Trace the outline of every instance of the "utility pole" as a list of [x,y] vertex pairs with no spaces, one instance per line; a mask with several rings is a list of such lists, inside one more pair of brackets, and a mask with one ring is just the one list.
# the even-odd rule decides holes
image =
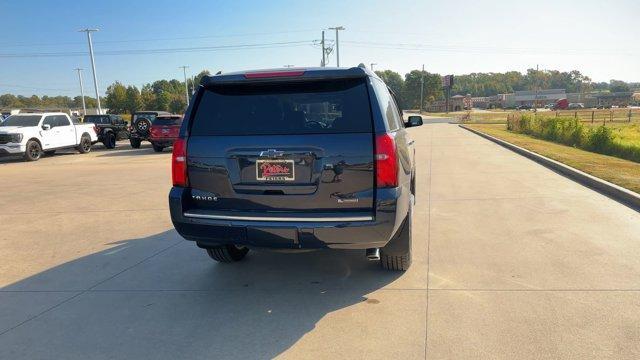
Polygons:
[[373,73],[374,69],[374,65],[377,65],[377,63],[370,63],[370,69]]
[[335,27],[328,28],[331,30],[335,30],[336,51],[336,66],[339,67],[340,67],[339,48],[339,31],[344,30],[346,29],[342,26],[337,26]]
[[422,65],[421,80],[421,84],[420,103],[420,113],[422,113],[423,109],[423,105],[424,87],[424,64]]
[[73,70],[75,70],[77,71],[79,79],[80,88],[81,92],[81,96],[83,109],[83,117],[86,116],[86,108],[84,92],[83,87],[83,80],[81,71],[84,69],[80,68],[77,68]]
[[325,32],[323,29],[322,34],[321,46],[322,50],[322,58],[321,67],[325,67],[326,66],[325,55]]
[[185,91],[186,101],[187,107],[189,104],[189,95],[187,78],[186,73],[186,69],[190,66],[182,66],[178,68],[182,68],[183,70],[185,85]]
[[538,70],[539,72],[539,66],[537,63],[536,68],[536,74],[535,91],[534,110],[534,112],[537,112],[538,95],[539,87],[539,80],[538,82],[539,75]]
[[97,108],[98,114],[102,114],[98,85],[97,77],[96,73],[94,57],[91,33],[99,31],[99,29],[83,29],[78,32],[86,32],[88,41],[92,69],[96,98]]

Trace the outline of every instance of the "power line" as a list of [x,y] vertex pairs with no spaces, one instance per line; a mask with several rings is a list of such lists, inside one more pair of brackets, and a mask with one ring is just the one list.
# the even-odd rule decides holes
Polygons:
[[[152,38],[121,40],[105,40],[94,43],[96,44],[123,43],[142,42],[168,41],[179,40],[194,40],[201,39],[222,38],[266,36],[296,33],[315,32],[319,29],[302,29],[298,30],[283,31],[269,32],[245,33],[220,35],[200,35],[194,36],[174,37]],[[77,45],[85,44],[82,42],[72,41],[67,42],[25,43],[0,43],[0,46],[7,47],[18,47],[41,46]]]
[[[296,41],[250,44],[228,45],[193,47],[169,48],[145,49],[133,49],[121,50],[103,51],[95,52],[96,55],[108,56],[111,55],[135,55],[164,54],[194,52],[220,51],[227,50],[261,49],[313,45],[314,40],[305,40],[301,41]],[[29,53],[0,53],[0,58],[24,58],[47,57],[62,57],[85,56],[89,53],[86,52],[51,52]]]
[[70,92],[74,92],[77,90],[58,88],[47,88],[31,86],[18,85],[10,84],[0,83],[0,86],[11,88],[25,89],[32,90],[40,90],[55,91]]
[[416,50],[434,52],[452,52],[475,53],[521,54],[525,53],[542,54],[573,54],[577,55],[592,54],[610,55],[614,52],[618,51],[623,54],[631,55],[638,52],[633,50],[621,49],[616,50],[608,49],[559,49],[537,48],[518,48],[496,47],[464,46],[439,45],[435,44],[415,43],[390,43],[362,41],[342,41],[354,47],[400,50]]

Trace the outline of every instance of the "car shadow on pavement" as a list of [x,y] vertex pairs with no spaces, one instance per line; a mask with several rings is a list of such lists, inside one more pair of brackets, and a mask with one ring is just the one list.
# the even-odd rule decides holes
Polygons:
[[[369,299],[370,294],[396,280],[402,274],[383,271],[378,264],[366,261],[363,251],[321,251],[289,254],[252,250],[244,261],[232,264],[219,264],[208,258],[206,253],[171,230],[150,237],[120,241],[107,250],[85,256],[50,269],[0,289],[0,320],[8,319],[0,328],[0,358],[273,358],[293,346],[328,314],[360,304],[374,319],[379,311],[377,299]],[[352,332],[339,323],[333,323],[329,330],[325,324],[320,339],[326,340]],[[59,296],[43,307],[38,307],[54,294]],[[313,344],[312,348],[322,349],[332,344]]]

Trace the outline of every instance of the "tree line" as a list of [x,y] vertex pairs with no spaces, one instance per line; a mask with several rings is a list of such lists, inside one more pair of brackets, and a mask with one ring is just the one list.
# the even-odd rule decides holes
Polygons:
[[[640,83],[628,83],[618,80],[607,82],[594,82],[588,77],[576,70],[565,72],[554,70],[543,70],[529,69],[524,74],[517,71],[512,71],[501,73],[474,73],[456,76],[451,94],[478,96],[489,96],[523,90],[560,88],[570,92],[606,91],[615,92],[626,92],[640,89]],[[100,102],[112,113],[132,113],[138,110],[149,109],[182,113],[186,109],[185,82],[174,80],[159,80],[144,85],[140,88],[116,81],[107,88],[106,95]],[[440,74],[417,70],[412,70],[403,76],[393,70],[376,71],[376,73],[393,91],[403,109],[416,109],[420,107],[421,82],[424,78],[424,99],[423,108],[432,102],[444,98]],[[0,96],[0,108],[71,108],[78,109],[82,107],[80,95],[73,98],[66,96],[26,96],[6,94]],[[186,80],[190,93],[203,76],[211,74],[207,70],[203,70],[191,80]],[[96,108],[95,98],[85,97],[87,108]]]
[[[576,92],[605,91],[614,92],[625,92],[640,90],[640,83],[628,83],[618,80],[612,80],[608,82],[594,82],[588,77],[576,70],[565,72],[554,70],[543,70],[529,69],[524,74],[517,71],[511,71],[503,73],[474,73],[455,76],[451,94],[470,95],[475,97],[511,93],[522,90],[549,89],[555,88],[564,89],[569,93]],[[376,71],[376,73],[392,90],[397,96],[402,107],[406,109],[416,109],[420,107],[421,78],[424,73],[424,107],[435,100],[440,100],[444,98],[440,74],[413,70],[403,77],[398,73],[391,70]]]
[[[47,96],[45,95],[41,97],[34,95],[28,97],[22,95],[4,94],[0,96],[0,108],[14,108],[18,109],[25,108],[58,108],[62,109],[73,108],[82,108],[82,101],[81,96],[76,96],[72,98],[68,96]],[[95,98],[85,96],[85,100],[87,108],[96,108],[96,102]]]

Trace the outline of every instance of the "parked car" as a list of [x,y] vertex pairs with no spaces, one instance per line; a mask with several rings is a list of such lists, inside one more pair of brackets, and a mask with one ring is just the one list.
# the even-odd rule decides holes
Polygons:
[[529,105],[524,104],[524,105],[517,106],[516,109],[519,110],[531,110],[533,106]]
[[252,247],[295,250],[316,249],[363,249],[368,259],[379,261],[384,269],[406,270],[411,264],[411,227],[415,188],[415,148],[405,127],[423,125],[421,116],[411,116],[405,125],[396,100],[384,82],[368,69],[358,67],[346,69],[321,68],[221,74],[204,78],[191,106],[184,118],[179,136],[173,145],[172,168],[173,186],[168,197],[172,221],[179,234],[204,249],[212,259],[221,262],[240,261]]
[[91,147],[98,139],[93,124],[74,124],[66,113],[28,113],[12,115],[0,124],[0,155],[22,155],[26,161],[36,161],[44,154],[53,155],[57,149],[75,148],[81,153],[91,152]]
[[158,152],[162,152],[165,147],[173,146],[173,142],[178,138],[180,128],[182,121],[182,116],[178,115],[159,115],[153,120],[150,132],[149,140],[153,147],[154,151]]
[[127,123],[118,115],[109,114],[105,115],[89,115],[85,116],[83,122],[86,123],[93,123],[98,137],[98,141],[102,142],[106,148],[111,149],[115,148],[116,144],[116,141],[129,139],[129,133]]
[[162,111],[137,111],[132,114],[132,121],[130,129],[130,143],[133,148],[140,148],[142,141],[148,141],[153,120],[160,115],[171,115],[170,113]]
[[568,108],[569,109],[573,110],[576,109],[584,109],[585,107],[583,103],[569,103]]

